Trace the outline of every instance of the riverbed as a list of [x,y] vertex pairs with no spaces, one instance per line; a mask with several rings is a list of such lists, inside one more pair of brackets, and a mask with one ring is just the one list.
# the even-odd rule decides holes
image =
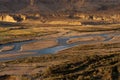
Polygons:
[[[38,39],[20,42],[9,43],[7,44],[0,45],[0,49],[1,49],[7,46],[15,46],[12,49],[8,50],[4,51],[6,50],[0,52],[0,61],[13,60],[20,58],[23,58],[31,56],[36,56],[48,54],[54,54],[60,51],[73,47],[79,45],[89,44],[98,43],[102,43],[111,41],[115,36],[120,36],[119,32],[103,32],[101,33],[84,34],[80,35],[68,36],[62,36],[57,38],[51,39],[53,38],[49,39],[51,38],[47,39],[48,38],[44,39]],[[46,44],[49,44],[47,42],[45,43],[45,41],[45,40],[49,41],[50,40],[55,40],[53,41],[58,42],[54,45],[48,46],[49,47],[39,48],[40,47],[35,48],[34,47],[36,45],[37,47],[38,45],[43,46],[44,44],[48,45]],[[30,49],[22,50],[22,48],[24,45],[28,45],[29,47],[29,44],[34,43],[36,42],[40,42],[40,44],[36,44],[34,45],[33,48],[34,49]],[[71,42],[73,43],[68,43],[68,41],[73,39],[74,40],[75,38],[82,39],[80,40]],[[95,39],[98,37],[103,38],[101,39]],[[43,44],[41,43],[44,42]],[[116,41],[118,41],[117,39]],[[90,38],[91,37],[93,38]]]

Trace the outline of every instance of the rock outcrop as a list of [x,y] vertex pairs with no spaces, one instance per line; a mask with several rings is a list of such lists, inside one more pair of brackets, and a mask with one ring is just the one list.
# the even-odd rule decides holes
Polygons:
[[7,22],[17,22],[12,16],[8,15],[3,15],[5,16],[0,16],[0,21]]
[[101,21],[105,21],[113,23],[116,22],[120,22],[120,14],[77,14],[73,16],[84,20],[88,20]]
[[[120,0],[0,0],[0,13],[9,13],[24,14],[29,17],[35,18],[46,17],[44,18],[55,17],[76,18],[76,17],[80,19],[90,20],[103,21],[107,21],[111,22],[120,21]],[[8,15],[7,18],[9,17],[9,19],[6,19],[4,16],[5,20],[5,21],[9,21],[16,22],[22,21],[26,19],[26,17],[21,15],[13,15],[15,16]],[[35,16],[29,16],[32,14],[39,14]],[[2,21],[3,20],[3,16],[0,20]]]
[[13,15],[5,14],[1,14],[0,17],[0,21],[3,22],[20,22],[26,19],[26,16],[22,15]]

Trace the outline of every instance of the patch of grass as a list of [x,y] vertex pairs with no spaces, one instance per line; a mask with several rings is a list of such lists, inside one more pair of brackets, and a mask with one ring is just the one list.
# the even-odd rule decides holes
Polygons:
[[[87,51],[87,53],[91,54],[93,53],[88,51],[92,49],[92,46],[95,49],[101,49],[105,48],[106,50],[109,49],[116,48],[120,48],[119,43],[104,43],[106,44],[85,45],[73,47],[74,48],[69,49],[59,52],[59,54],[45,55],[37,57],[30,57],[22,59],[12,61],[4,62],[4,64],[11,64],[28,63],[26,64],[33,63],[46,63],[51,62],[58,61],[57,65],[56,63],[51,65],[47,65],[44,71],[31,75],[32,78],[35,79],[39,78],[45,80],[104,80],[111,79],[116,80],[114,79],[118,80],[119,75],[118,75],[120,72],[120,51],[118,50],[119,51],[108,52],[108,54],[101,55],[100,54],[90,55],[85,55],[84,51],[83,50]],[[103,52],[101,51],[101,54],[105,52]],[[34,68],[40,68],[38,67],[40,66],[36,67]]]
[[[104,79],[115,79],[115,77],[112,78],[113,75],[112,72],[116,73],[118,76],[118,71],[113,71],[114,68],[117,68],[118,69],[120,62],[120,54],[114,54],[110,55],[98,55],[100,56],[96,55],[87,57],[83,59],[75,60],[77,61],[71,60],[70,62],[58,64],[58,65],[49,66],[44,73],[44,77],[45,79],[58,80],[64,80],[62,79],[69,80],[92,80],[101,79],[99,80]],[[105,77],[105,74],[109,75]]]
[[54,54],[52,55],[46,55],[35,57],[30,57],[17,60],[5,62],[8,63],[12,64],[11,63],[13,64],[20,63],[35,63],[46,62],[50,62],[55,60],[59,60],[67,58],[71,58],[73,57],[68,55],[56,54],[57,55]]
[[25,80],[32,80],[32,78],[27,76],[28,75],[20,75],[22,76],[16,75],[2,75],[4,76],[0,76],[0,79],[5,80],[18,80],[16,79]]
[[[1,62],[0,64],[1,68],[2,69],[8,67],[5,65],[6,66],[2,65],[1,64],[18,64],[23,63],[27,64],[32,63],[40,63],[38,64],[45,63],[51,63],[55,61],[58,61],[57,65],[56,63],[51,65],[48,64],[43,72],[41,72],[31,75],[32,78],[35,79],[39,78],[43,80],[113,80],[118,80],[119,75],[118,75],[120,72],[120,52],[119,47],[120,49],[120,43],[100,43],[98,44],[90,44],[77,46],[69,49],[58,52],[58,54],[46,55],[34,57],[29,57],[21,59],[10,61],[5,62]],[[30,39],[31,37],[33,38],[39,36],[47,35],[56,33],[58,32],[53,30],[49,30],[38,28],[28,28],[26,29],[20,29],[22,30],[16,29],[12,30],[8,29],[8,30],[5,29],[1,30],[0,35],[0,40],[2,44],[5,40],[5,42],[14,41],[14,39],[24,38],[25,39]],[[91,32],[95,30],[96,31],[107,31],[108,29],[103,30],[105,29],[100,28],[94,29],[96,28],[90,28],[86,30],[80,30],[80,32]],[[118,28],[114,28],[116,29],[110,28],[109,31],[115,30],[115,31],[120,29]],[[111,50],[114,49],[114,48],[119,50],[114,51]],[[39,68],[42,66],[40,65],[41,66],[37,66],[34,68]],[[107,52],[102,52],[102,50],[103,49]],[[99,51],[94,51],[97,50]],[[97,54],[92,54],[95,53]],[[22,79],[24,80],[23,77]],[[75,30],[77,30],[76,28]],[[25,78],[26,80],[26,77]]]
[[94,55],[100,55],[111,54],[115,53],[116,54],[120,54],[120,49],[119,51],[120,45],[120,43],[103,43],[105,44],[101,43],[99,44],[95,44],[85,45],[81,45],[68,49],[58,52],[58,54],[66,54],[71,55],[69,54],[74,55],[78,55],[85,56],[89,55],[87,56]]
[[35,37],[39,37],[52,34],[58,33],[58,31],[48,30],[46,30],[38,28],[34,28],[20,29],[16,29],[4,28],[6,29],[2,28],[0,32],[0,44],[4,44],[5,43],[17,41],[26,40],[34,39]]
[[112,26],[106,26],[108,27],[101,26],[97,27],[99,26],[88,26],[90,27],[84,26],[71,28],[65,28],[65,29],[79,32],[95,32],[108,31],[120,31],[120,29],[119,25],[117,26],[118,25],[114,25]]

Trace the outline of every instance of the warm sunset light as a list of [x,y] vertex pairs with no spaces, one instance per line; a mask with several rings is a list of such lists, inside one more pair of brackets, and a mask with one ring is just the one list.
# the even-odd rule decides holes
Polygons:
[[120,0],[0,0],[0,80],[120,80]]

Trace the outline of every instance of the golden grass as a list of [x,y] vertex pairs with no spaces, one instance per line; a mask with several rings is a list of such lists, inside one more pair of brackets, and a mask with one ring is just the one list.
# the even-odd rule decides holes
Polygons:
[[32,33],[33,32],[31,32],[28,30],[11,30],[7,32],[9,35],[14,35],[12,36],[17,35],[28,35]]
[[7,30],[7,28],[4,28],[0,27],[0,32],[3,31]]
[[57,33],[59,32],[51,29],[38,28],[30,27],[25,29],[21,29],[17,28],[19,29],[15,28],[16,29],[12,28],[11,30],[11,27],[6,28],[0,27],[1,28],[0,33],[0,42],[1,44],[9,42],[14,42],[12,41],[21,40],[19,39],[24,40],[34,39],[35,37],[39,37],[51,34]]
[[[3,67],[0,67],[1,70],[6,69],[11,69],[8,65],[11,64],[11,65],[24,64],[34,64],[39,65],[33,68],[35,69],[39,70],[38,71],[37,73],[32,74],[32,71],[31,74],[33,75],[29,75],[32,77],[30,78],[36,79],[36,78],[44,80],[80,80],[95,80],[100,79],[98,80],[106,79],[104,80],[111,79],[115,79],[119,80],[119,76],[118,73],[120,73],[120,52],[119,47],[120,49],[120,43],[100,43],[96,44],[90,44],[77,46],[72,48],[61,51],[58,54],[46,55],[34,57],[30,57],[17,60],[5,62],[1,63],[0,65],[3,66]],[[107,52],[105,52],[100,49],[103,49]],[[118,49],[115,51],[111,49],[113,49]],[[42,72],[39,72],[40,69],[41,70],[42,68]],[[96,50],[100,51],[98,52],[94,51]],[[5,66],[1,64],[4,64],[8,66]],[[43,65],[43,63],[45,64],[47,65]],[[91,50],[93,51],[90,51]],[[94,54],[95,53],[97,54]]]

